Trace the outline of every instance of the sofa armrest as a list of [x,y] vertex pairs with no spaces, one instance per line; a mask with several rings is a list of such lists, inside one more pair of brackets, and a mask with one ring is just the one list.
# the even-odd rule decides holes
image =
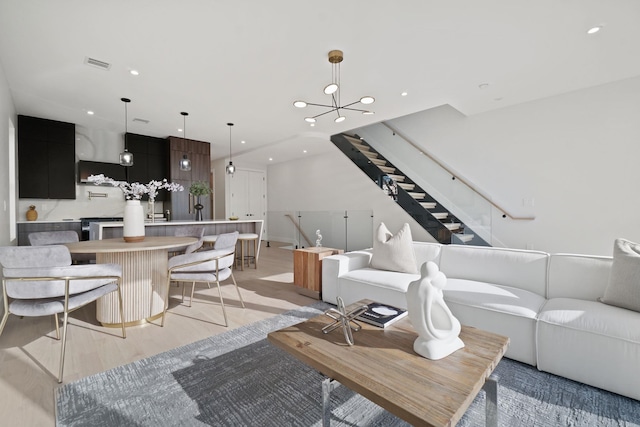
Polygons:
[[369,249],[362,251],[357,251],[334,255],[323,258],[322,263],[322,300],[332,304],[336,304],[339,293],[339,277],[351,271],[368,267],[370,263],[372,253]]

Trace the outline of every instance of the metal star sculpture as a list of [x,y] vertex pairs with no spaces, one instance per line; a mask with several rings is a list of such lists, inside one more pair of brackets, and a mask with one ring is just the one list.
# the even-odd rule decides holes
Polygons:
[[368,309],[368,305],[360,305],[347,313],[345,307],[344,303],[341,297],[337,297],[337,301],[338,309],[331,308],[323,313],[334,320],[334,322],[326,326],[322,329],[322,333],[326,334],[342,326],[345,339],[348,345],[354,345],[354,341],[352,333],[352,329],[357,332],[361,329],[361,325],[353,320]]

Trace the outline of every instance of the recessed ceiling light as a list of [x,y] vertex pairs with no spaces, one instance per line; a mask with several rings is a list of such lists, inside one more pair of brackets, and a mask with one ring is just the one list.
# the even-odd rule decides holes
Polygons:
[[594,26],[587,30],[587,34],[594,34],[598,32],[602,29],[602,26]]
[[273,157],[272,159],[270,156],[269,161],[273,161]]
[[247,141],[243,140],[242,139],[241,144],[245,144],[246,142]]
[[181,128],[176,129],[179,131],[177,132],[183,132],[183,129]]
[[130,74],[136,76],[140,75],[139,74],[139,71],[134,69],[132,69],[131,71],[130,69]]
[[86,112],[88,113],[86,114],[90,115],[94,115],[94,112],[90,110]]
[[402,92],[401,95],[402,97],[403,95],[403,97],[408,95],[409,94],[405,91],[406,92]]
[[315,126],[315,123],[310,123],[310,126],[313,127]]
[[303,150],[303,153],[307,153],[307,150]]

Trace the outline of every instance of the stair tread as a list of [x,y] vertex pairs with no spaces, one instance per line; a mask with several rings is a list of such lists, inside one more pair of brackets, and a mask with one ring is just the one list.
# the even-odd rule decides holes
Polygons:
[[426,209],[432,209],[436,207],[437,205],[437,203],[435,202],[421,202],[420,205],[424,207]]
[[396,184],[405,190],[412,190],[415,188],[415,184],[400,182]]
[[388,173],[392,173],[396,171],[396,168],[390,166],[386,166],[380,165],[378,166],[383,172]]
[[447,212],[432,212],[431,214],[437,219],[445,219],[448,217],[449,213]]
[[461,224],[459,223],[444,223],[445,227],[446,227],[450,230],[456,230],[460,228]]
[[424,199],[426,195],[425,193],[409,192],[408,191],[409,196],[410,196],[417,200],[422,199]]
[[456,238],[460,240],[465,243],[471,241],[476,236],[473,234],[456,234]]
[[405,178],[405,176],[403,175],[392,174],[388,174],[388,176],[392,179],[397,182],[403,182]]
[[383,166],[387,164],[386,160],[377,158],[375,159],[371,159],[372,163],[373,163],[379,166]]

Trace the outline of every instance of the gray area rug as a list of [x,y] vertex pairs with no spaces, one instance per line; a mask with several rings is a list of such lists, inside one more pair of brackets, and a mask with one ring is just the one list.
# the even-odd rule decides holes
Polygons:
[[[216,336],[61,386],[56,391],[56,422],[59,426],[321,426],[321,375],[266,341],[267,332],[297,323],[320,313],[330,306],[322,303],[298,309]],[[499,378],[499,408],[500,426],[640,426],[640,402],[552,375],[508,359],[503,359],[494,372]],[[404,422],[343,386],[332,392],[332,426],[407,426]],[[484,395],[480,392],[458,426],[484,426]]]

